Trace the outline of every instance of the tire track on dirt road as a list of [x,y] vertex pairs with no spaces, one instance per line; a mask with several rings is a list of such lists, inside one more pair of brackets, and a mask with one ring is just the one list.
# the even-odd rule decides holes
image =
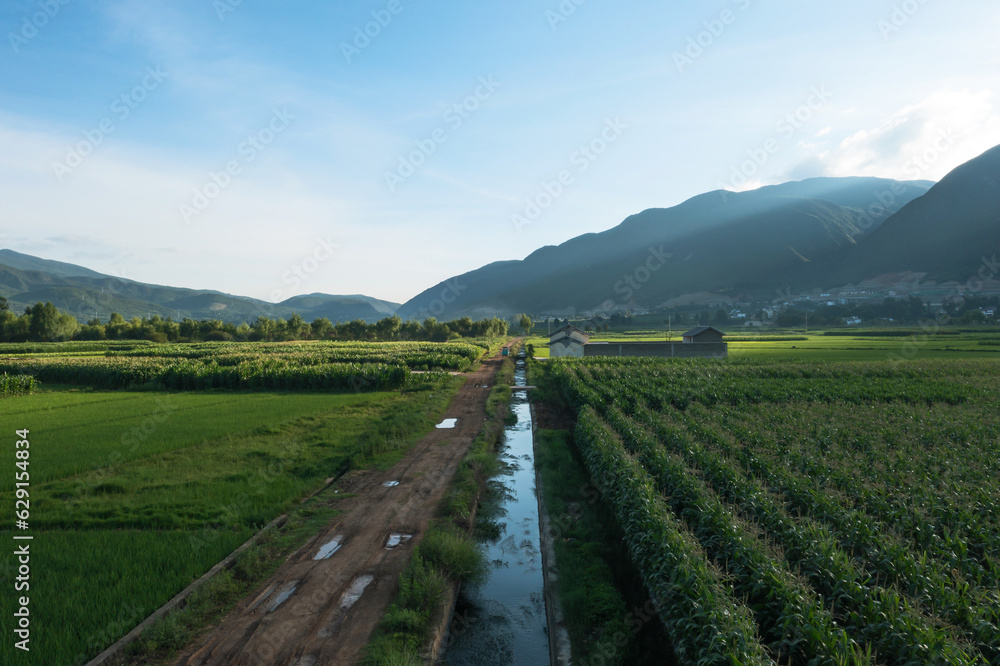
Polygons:
[[[485,422],[485,405],[501,361],[497,357],[483,362],[479,370],[471,374],[450,403],[444,418],[458,418],[455,429],[435,429],[416,444],[397,465],[388,471],[351,472],[336,484],[341,493],[354,495],[335,502],[342,513],[316,537],[289,557],[280,569],[209,632],[188,646],[174,663],[180,666],[309,666],[356,663],[395,594],[397,580],[439,506],[463,457]],[[339,539],[339,548],[325,559],[314,559],[320,549]],[[392,534],[413,535],[394,547],[387,547],[387,541]]]

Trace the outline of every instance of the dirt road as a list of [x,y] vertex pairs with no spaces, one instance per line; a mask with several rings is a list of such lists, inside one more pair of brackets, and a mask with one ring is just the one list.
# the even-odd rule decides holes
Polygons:
[[[189,646],[175,663],[180,665],[281,666],[347,665],[357,663],[370,636],[394,596],[397,578],[432,518],[470,444],[485,423],[485,403],[501,361],[497,359],[487,361],[464,383],[450,404],[445,418],[457,418],[455,429],[436,429],[425,437],[392,470],[352,473],[336,484],[340,492],[356,495],[337,502],[343,512],[338,520],[293,555],[251,597],[242,601],[211,633]],[[413,535],[394,547],[395,535]]]

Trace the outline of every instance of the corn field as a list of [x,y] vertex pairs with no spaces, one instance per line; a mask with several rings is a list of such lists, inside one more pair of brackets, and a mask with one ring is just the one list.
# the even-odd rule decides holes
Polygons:
[[0,398],[30,394],[36,389],[37,383],[35,379],[28,375],[9,375],[5,373],[0,377]]
[[632,559],[642,574],[683,664],[1000,664],[1000,386],[996,381],[998,365],[992,361],[833,364],[683,361],[603,358],[578,361],[551,361],[548,371],[577,415],[575,443],[625,533]]
[[484,352],[483,347],[462,343],[206,343],[190,345],[158,345],[144,344],[108,346],[103,352],[94,349],[92,344],[77,351],[64,346],[50,349],[28,344],[19,355],[17,345],[6,345],[0,358],[0,372],[27,374],[44,383],[86,385],[103,389],[146,387],[174,390],[228,389],[263,390],[383,391],[402,387],[409,380],[412,370],[445,371],[466,371]]

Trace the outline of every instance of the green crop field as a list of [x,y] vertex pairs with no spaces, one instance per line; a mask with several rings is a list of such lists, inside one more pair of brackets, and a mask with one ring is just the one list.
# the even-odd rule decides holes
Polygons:
[[[30,395],[19,395],[27,380],[19,379],[0,403],[0,423],[12,451],[18,430],[29,429],[30,455],[23,467],[29,474],[30,529],[31,541],[31,578],[32,664],[84,664],[244,542],[260,528],[351,467],[391,464],[438,421],[460,380],[441,373],[411,375],[410,368],[467,368],[485,349],[470,345],[399,344],[377,345],[205,345],[89,344],[4,346],[0,360],[14,373],[34,372],[43,379]],[[227,383],[213,378],[250,364],[264,380],[239,384],[244,390],[201,390]],[[14,559],[6,555],[0,563],[0,587],[12,591],[18,574]],[[0,504],[15,506],[13,457],[9,474],[0,477]],[[0,644],[0,664],[17,663],[12,639]],[[10,618],[16,608],[14,594],[0,596],[0,613]],[[386,391],[371,370],[389,375],[402,390]],[[10,545],[14,524],[1,525],[0,539]],[[298,392],[261,391],[272,383]],[[336,393],[321,390],[329,385],[356,390]],[[94,390],[95,385],[143,390]],[[165,391],[163,384],[199,390]],[[173,384],[170,376],[188,377]]]
[[115,389],[139,387],[182,390],[210,389],[374,391],[400,388],[406,384],[413,370],[464,371],[470,368],[490,346],[485,341],[481,346],[465,343],[418,343],[408,342],[362,343],[313,342],[297,343],[231,343],[224,342],[187,345],[165,345],[106,343],[103,352],[92,343],[65,343],[53,345],[53,352],[38,344],[0,345],[0,373],[33,375],[42,383],[87,385],[98,388]]
[[1000,363],[992,360],[830,363],[770,360],[689,361],[597,358],[546,362],[544,372],[577,414],[575,443],[621,527],[632,558],[655,600],[682,663],[719,664],[830,663],[927,664],[1000,664],[1000,382]]
[[[911,330],[866,332],[862,330],[801,333],[787,332],[774,334],[737,332],[726,336],[730,356],[738,358],[764,358],[774,360],[855,361],[895,361],[921,359],[1000,359],[1000,332],[988,331],[969,331],[943,328],[933,333]],[[597,333],[590,339],[595,342],[628,341],[666,341],[666,334],[627,335]],[[533,336],[524,342],[534,345],[535,357],[548,357],[548,337]],[[670,340],[680,343],[681,337],[676,334]]]

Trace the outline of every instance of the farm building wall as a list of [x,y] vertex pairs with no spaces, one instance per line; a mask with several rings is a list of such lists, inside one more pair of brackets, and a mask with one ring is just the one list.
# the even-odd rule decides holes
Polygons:
[[623,342],[625,343],[590,343],[583,346],[583,355],[587,357],[606,356],[634,356],[680,358],[728,358],[728,343],[720,343]]
[[550,357],[569,357],[582,358],[584,354],[585,345],[571,338],[565,338],[550,345],[549,350]]

